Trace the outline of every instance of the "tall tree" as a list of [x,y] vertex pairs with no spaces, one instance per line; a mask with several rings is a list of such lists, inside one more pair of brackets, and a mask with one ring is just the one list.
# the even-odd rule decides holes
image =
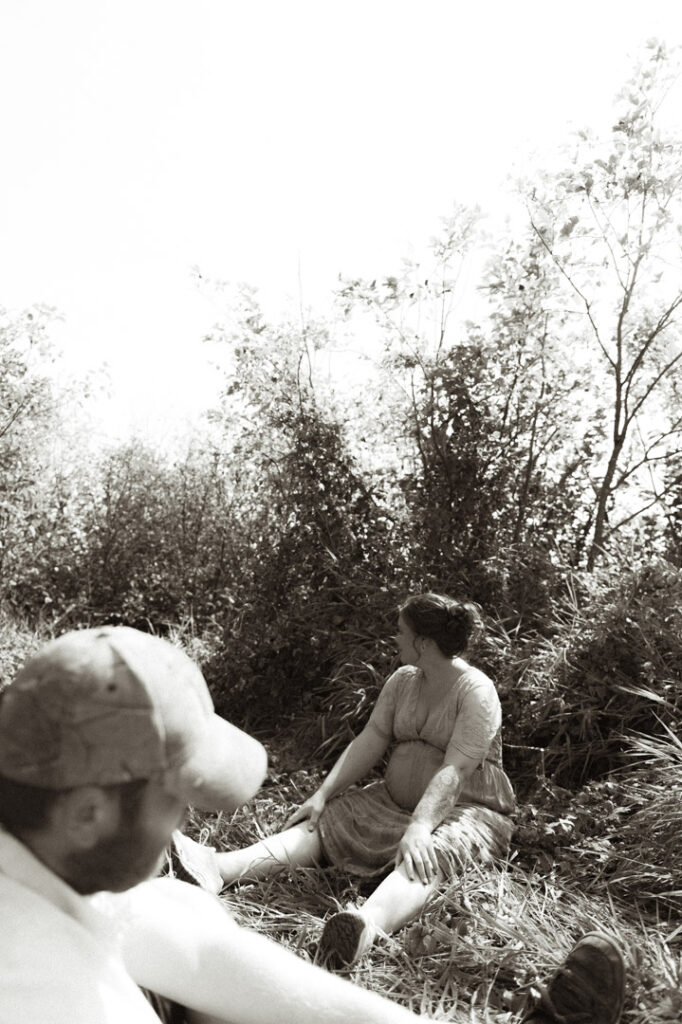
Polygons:
[[54,357],[47,330],[55,312],[45,307],[36,306],[17,314],[0,308],[0,565],[1,597],[10,584],[14,567],[22,558],[26,544],[31,542],[39,533],[35,518],[35,506],[41,472],[48,461],[50,436],[56,418],[56,399],[53,384],[45,369],[46,361]]
[[[583,384],[571,370],[570,361],[558,354],[557,336],[566,318],[562,311],[549,309],[548,299],[556,290],[557,271],[543,258],[539,242],[529,247],[515,241],[503,243],[483,270],[480,289],[474,294],[466,281],[477,262],[472,249],[482,250],[475,215],[462,208],[445,221],[440,236],[432,241],[430,261],[404,263],[400,274],[377,281],[345,280],[340,296],[347,314],[358,308],[371,312],[384,344],[385,393],[392,389],[393,400],[383,395],[378,429],[390,429],[393,447],[402,450],[402,488],[413,530],[412,545],[428,576],[443,585],[462,586],[506,616],[521,621],[543,612],[542,582],[573,544],[572,522],[585,486],[578,481],[581,467],[572,426],[575,390]],[[477,324],[461,316],[465,299],[476,308]]]
[[[664,494],[671,464],[682,455],[682,409],[674,399],[682,357],[679,323],[682,289],[679,269],[682,228],[682,139],[664,127],[665,102],[678,77],[678,65],[661,42],[649,41],[644,58],[619,97],[619,115],[606,142],[586,132],[579,132],[566,166],[557,173],[546,174],[527,191],[527,204],[533,234],[563,278],[568,300],[575,327],[571,345],[582,351],[585,364],[601,363],[608,384],[594,410],[585,409],[585,421],[601,439],[601,457],[595,461],[590,472],[595,502],[586,563],[590,570],[614,533],[645,511],[657,506]],[[600,425],[602,404],[607,419]]]

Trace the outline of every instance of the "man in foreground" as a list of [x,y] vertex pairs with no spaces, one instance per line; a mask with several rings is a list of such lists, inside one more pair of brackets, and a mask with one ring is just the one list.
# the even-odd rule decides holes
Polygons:
[[[174,879],[148,879],[157,872],[172,832],[181,825],[188,805],[207,810],[232,810],[252,797],[265,777],[266,757],[261,745],[214,714],[208,690],[199,670],[183,653],[164,641],[121,626],[73,632],[45,645],[24,667],[0,700],[0,1024],[158,1024],[159,1018],[141,989],[146,988],[176,1004],[173,1020],[190,1022],[230,1021],[234,1024],[333,1024],[344,1021],[407,1023],[416,1019],[408,1010],[307,963],[263,937],[237,926],[214,896]],[[620,955],[609,939],[588,936],[571,955],[577,983],[568,984],[565,966],[548,987],[549,1000],[530,1014],[536,1022],[557,1020],[567,1004],[598,1024],[616,1024],[622,1003],[623,969]]]

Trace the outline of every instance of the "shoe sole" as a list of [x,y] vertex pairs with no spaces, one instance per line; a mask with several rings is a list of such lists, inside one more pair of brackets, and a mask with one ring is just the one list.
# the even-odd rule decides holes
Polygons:
[[355,913],[344,911],[333,915],[325,924],[318,947],[318,958],[329,970],[341,970],[350,966],[356,960],[361,938],[365,927],[365,923],[362,917]]
[[210,884],[204,875],[198,870],[195,871],[186,861],[182,849],[175,836],[171,836],[170,855],[171,867],[174,877],[179,880],[196,886],[215,895],[219,894],[221,890]]

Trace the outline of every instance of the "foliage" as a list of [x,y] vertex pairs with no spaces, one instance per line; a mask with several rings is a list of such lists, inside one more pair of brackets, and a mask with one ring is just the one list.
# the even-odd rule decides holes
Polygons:
[[41,478],[50,459],[50,433],[57,423],[56,394],[50,378],[45,372],[44,363],[53,357],[48,331],[49,325],[54,318],[53,311],[45,307],[34,307],[14,315],[0,308],[0,584],[3,592],[30,548],[39,537],[36,519],[36,509],[42,484]]
[[678,729],[682,715],[682,573],[666,562],[655,562],[636,568],[616,566],[593,575],[576,576],[570,596],[557,610],[557,619],[563,618],[562,632],[544,641],[523,676],[524,706],[516,722],[529,744],[546,749],[543,768],[562,784],[573,786],[595,777],[601,777],[621,765],[627,755],[628,738],[634,734],[663,737],[668,729]]
[[352,453],[333,402],[321,404],[312,355],[323,333],[322,328],[275,330],[266,326],[252,301],[238,323],[220,339],[233,350],[235,364],[226,385],[220,419],[224,443],[235,453],[246,454],[240,506],[241,528],[250,538],[232,588],[232,601],[222,610],[222,648],[207,668],[223,708],[266,699],[271,713],[280,713],[331,673],[345,653],[373,652],[379,630],[396,605],[390,588],[401,572],[394,543],[396,520]]
[[533,232],[566,285],[566,302],[573,300],[576,343],[583,346],[585,362],[601,362],[607,389],[594,416],[586,418],[594,435],[600,439],[600,453],[590,468],[596,504],[587,564],[590,569],[613,535],[645,510],[658,506],[665,492],[661,469],[682,454],[682,418],[680,414],[678,372],[682,355],[678,341],[678,311],[682,301],[682,290],[669,268],[679,257],[682,205],[681,140],[661,127],[661,108],[679,69],[664,44],[652,39],[644,59],[620,95],[620,108],[608,142],[581,131],[566,166],[556,174],[545,174],[526,187],[528,211]]
[[213,453],[189,448],[185,456],[171,463],[137,442],[110,453],[102,463],[98,494],[89,505],[83,526],[88,538],[87,565],[88,604],[92,617],[118,620],[144,627],[150,621],[159,625],[190,617],[204,623],[217,606],[223,579],[223,562],[231,520],[225,467]]
[[0,607],[0,694],[11,681],[26,660],[46,637],[26,624],[20,624],[15,617],[10,615]]

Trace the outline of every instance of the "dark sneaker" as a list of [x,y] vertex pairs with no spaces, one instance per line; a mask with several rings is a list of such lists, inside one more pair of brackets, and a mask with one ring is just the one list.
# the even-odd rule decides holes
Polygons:
[[194,884],[209,892],[217,895],[223,888],[224,884],[216,863],[216,853],[215,849],[196,842],[179,831],[174,831],[171,838],[170,853],[171,872],[177,879]]
[[546,987],[538,986],[540,998],[536,1006],[523,1017],[521,1024],[603,1024],[617,1024],[620,1018],[624,1002],[625,971],[623,957],[619,949],[611,938],[601,933],[593,932],[585,935],[573,948],[564,962],[553,975]]
[[362,916],[354,911],[342,911],[329,918],[324,926],[317,949],[317,961],[332,971],[341,970],[350,966],[364,953],[371,943],[370,929]]

